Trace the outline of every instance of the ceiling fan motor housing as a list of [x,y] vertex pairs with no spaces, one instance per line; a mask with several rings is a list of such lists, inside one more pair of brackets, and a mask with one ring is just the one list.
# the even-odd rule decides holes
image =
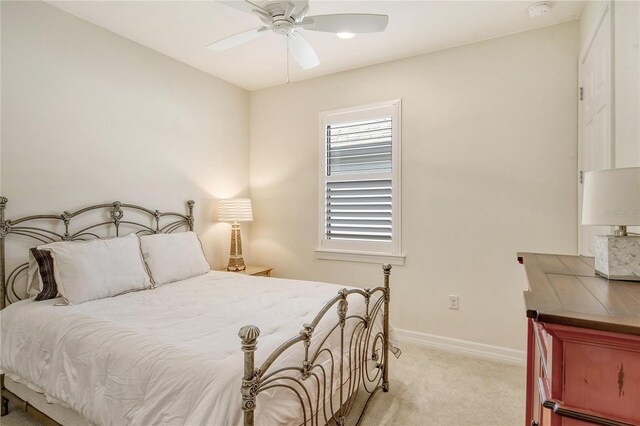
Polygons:
[[275,33],[283,35],[287,35],[293,33],[295,26],[293,22],[289,20],[283,18],[279,19],[273,21],[272,29]]

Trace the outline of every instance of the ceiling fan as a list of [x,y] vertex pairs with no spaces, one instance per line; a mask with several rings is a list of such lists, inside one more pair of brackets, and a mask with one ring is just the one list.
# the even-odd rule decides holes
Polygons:
[[301,33],[300,29],[316,31],[335,33],[344,38],[348,38],[357,33],[383,32],[388,24],[388,16],[375,14],[335,14],[308,16],[309,10],[308,0],[295,0],[256,2],[243,0],[239,1],[220,1],[226,5],[257,16],[265,25],[227,37],[206,47],[218,51],[229,49],[251,41],[271,32],[285,37],[288,51],[297,63],[304,69],[310,69],[320,64],[317,54]]

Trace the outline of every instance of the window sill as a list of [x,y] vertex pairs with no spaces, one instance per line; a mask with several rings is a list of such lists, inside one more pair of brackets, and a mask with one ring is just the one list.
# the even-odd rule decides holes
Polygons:
[[404,264],[405,256],[403,255],[399,255],[380,253],[366,252],[339,250],[316,249],[315,252],[315,259],[357,262],[382,264],[387,263],[393,265],[397,265],[401,266]]

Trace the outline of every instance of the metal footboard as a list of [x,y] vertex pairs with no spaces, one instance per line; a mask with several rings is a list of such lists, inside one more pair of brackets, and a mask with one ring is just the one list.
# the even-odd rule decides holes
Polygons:
[[[240,328],[241,347],[244,354],[244,374],[241,387],[244,426],[253,426],[258,394],[267,390],[279,388],[292,393],[300,403],[304,426],[314,426],[328,424],[345,425],[347,415],[352,411],[359,393],[364,393],[366,398],[356,424],[360,424],[372,398],[379,390],[389,391],[388,361],[389,353],[389,314],[390,292],[389,282],[391,266],[386,263],[383,267],[384,278],[383,286],[370,289],[343,289],[321,309],[312,322],[304,325],[300,333],[284,343],[269,356],[259,368],[255,368],[255,353],[260,330],[254,324]],[[304,357],[302,364],[273,368],[274,363],[285,351],[297,345],[303,345]],[[335,306],[336,322],[318,344],[313,340],[314,331],[322,319],[329,315]],[[349,299],[362,296],[365,306],[365,315],[349,314]],[[339,336],[339,355],[326,344],[332,336]],[[382,331],[376,331],[374,325],[379,314],[383,316]]]

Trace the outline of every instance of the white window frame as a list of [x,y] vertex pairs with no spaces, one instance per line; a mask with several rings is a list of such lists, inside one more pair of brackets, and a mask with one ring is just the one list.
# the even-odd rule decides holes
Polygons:
[[[323,112],[319,113],[319,144],[320,148],[319,163],[319,201],[318,246],[315,252],[317,259],[350,261],[376,263],[388,263],[396,265],[403,265],[404,261],[401,242],[401,99],[393,100]],[[334,180],[343,180],[347,179],[360,180],[389,179],[389,173],[371,173],[337,177],[327,176],[327,145],[326,127],[335,124],[388,117],[390,116],[392,120],[392,241],[384,242],[344,240],[333,240],[325,238],[325,222],[326,182]]]

